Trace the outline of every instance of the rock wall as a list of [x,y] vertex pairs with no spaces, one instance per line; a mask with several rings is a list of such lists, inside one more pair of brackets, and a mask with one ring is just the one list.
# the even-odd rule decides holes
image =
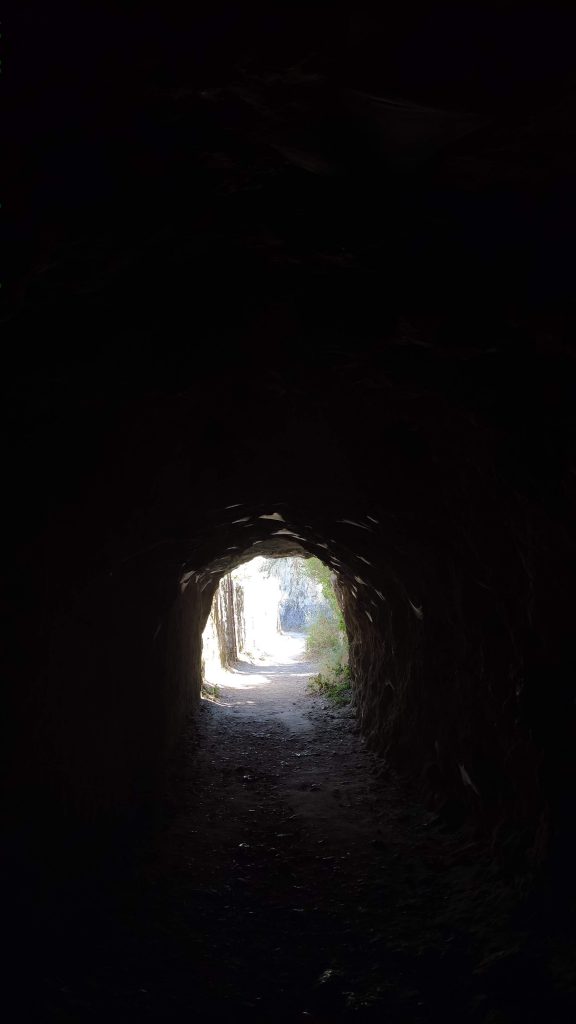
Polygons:
[[536,45],[526,44],[516,15],[493,15],[455,47],[452,16],[420,19],[398,4],[381,23],[358,6],[351,21],[291,4],[284,15],[267,5],[265,15],[244,18],[188,4],[182,23],[173,14],[121,18],[104,4],[94,8],[81,50],[68,43],[76,15],[40,17],[28,73],[12,78],[17,96],[11,121],[14,197],[9,203],[11,258],[3,302],[4,623],[2,741],[5,807],[22,822],[117,813],[157,787],[163,763],[200,691],[201,635],[219,578],[259,551],[317,554],[339,575],[348,626],[359,713],[366,736],[454,818],[468,813],[503,844],[513,836],[535,849],[566,840],[573,828],[576,784],[573,611],[576,588],[576,400],[572,247],[574,158],[573,13],[532,20]]
[[[4,749],[7,756],[6,794],[8,810],[19,820],[31,816],[50,833],[68,821],[102,821],[152,798],[161,782],[165,760],[187,714],[194,708],[199,696],[201,633],[207,613],[206,597],[193,587],[182,591],[177,577],[158,558],[135,559],[87,582],[72,604],[55,609],[43,643],[43,668],[29,682]],[[29,737],[24,749],[16,725]]]
[[[178,439],[190,436],[198,407],[189,398],[162,403],[153,417],[147,402],[111,419],[109,408],[75,410],[75,439],[83,437],[85,458],[80,476],[75,449],[65,446],[70,415],[62,398],[55,421],[40,418],[13,476],[12,494],[27,494],[31,478],[44,498],[11,524],[14,545],[6,567],[13,600],[7,610],[6,798],[13,812],[25,817],[112,814],[156,789],[164,760],[200,693],[201,636],[219,579],[258,552],[317,554],[328,562],[341,584],[360,719],[370,743],[418,781],[424,794],[454,821],[467,813],[494,836],[545,849],[550,836],[569,831],[575,764],[571,603],[576,575],[569,448],[572,407],[562,396],[569,378],[563,356],[558,356],[555,374],[537,352],[523,352],[524,388],[541,397],[535,412],[509,424],[505,415],[515,359],[493,379],[487,408],[482,367],[491,354],[453,362],[447,383],[446,356],[416,345],[404,362],[404,348],[391,341],[385,354],[355,356],[355,381],[346,366],[333,368],[333,385],[321,400],[314,380],[295,411],[285,399],[286,449],[260,431],[261,417],[277,415],[280,398],[272,386],[265,407],[262,390],[230,384],[240,406],[259,410],[244,426],[258,465],[267,466],[264,484],[244,483],[240,466],[222,477],[207,456],[203,464],[204,505],[199,506],[195,481],[201,449]],[[331,490],[317,484],[315,468],[291,478],[292,447],[300,431],[302,447],[312,432],[310,407]],[[330,420],[335,387],[346,400],[348,418]],[[375,459],[384,459],[385,475],[374,473]]]
[[330,606],[323,596],[320,585],[304,573],[302,559],[278,559],[272,570],[280,585],[279,615],[281,628],[288,631],[305,631],[321,610],[330,616],[331,612]]

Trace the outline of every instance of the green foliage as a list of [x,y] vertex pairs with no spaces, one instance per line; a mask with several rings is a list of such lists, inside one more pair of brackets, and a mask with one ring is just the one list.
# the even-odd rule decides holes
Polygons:
[[304,573],[310,578],[321,585],[323,596],[329,604],[334,615],[337,625],[339,631],[345,632],[345,627],[342,614],[334,588],[332,581],[332,572],[330,567],[315,557],[304,560],[303,569]]
[[207,699],[214,701],[218,701],[221,695],[221,691],[219,685],[217,684],[212,685],[204,682],[202,686],[202,694],[206,700]]
[[335,662],[324,671],[311,678],[308,685],[310,691],[326,697],[337,706],[344,706],[350,703],[352,695],[350,671],[348,665],[343,665],[339,662]]
[[343,656],[345,647],[344,642],[344,635],[337,621],[322,611],[310,625],[306,639],[306,652],[310,657],[317,658],[328,657],[334,659],[339,659]]
[[330,608],[330,612],[321,611],[310,625],[306,640],[306,654],[318,661],[320,669],[319,673],[310,680],[309,687],[313,692],[321,693],[339,707],[351,702],[351,685],[349,668],[347,663],[348,647],[344,621],[332,582],[333,578],[330,568],[315,557],[305,561],[305,571],[308,576],[321,585],[322,592]]

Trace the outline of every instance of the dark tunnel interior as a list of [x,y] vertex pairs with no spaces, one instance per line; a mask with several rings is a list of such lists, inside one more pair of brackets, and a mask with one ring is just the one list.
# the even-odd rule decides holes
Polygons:
[[[9,181],[2,206],[9,253],[2,285],[4,446],[3,857],[9,966],[4,1000],[9,1020],[76,1021],[472,1021],[479,1024],[576,1019],[574,790],[576,783],[574,595],[576,591],[574,300],[574,14],[567,5],[451,3],[431,5],[166,4],[27,5],[4,34]],[[257,731],[242,717],[211,734],[221,709],[202,700],[202,634],[220,578],[255,554],[317,556],[333,569],[348,640],[353,701],[345,714],[310,698],[312,731],[291,739],[278,723]],[[326,839],[311,787],[305,811],[289,813],[286,751],[296,789],[316,756],[320,788],[349,786]],[[345,817],[382,822],[344,841]]]

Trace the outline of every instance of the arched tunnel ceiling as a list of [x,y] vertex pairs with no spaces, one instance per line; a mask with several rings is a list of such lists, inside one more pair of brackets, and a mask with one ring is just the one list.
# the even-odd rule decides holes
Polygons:
[[[356,640],[355,666],[373,738],[425,772],[436,760],[444,791],[461,790],[460,760],[499,807],[501,780],[509,778],[508,806],[539,808],[541,749],[551,795],[573,788],[573,734],[573,610],[559,595],[574,593],[574,149],[576,9],[449,3],[417,13],[406,3],[373,13],[362,6],[254,4],[244,12],[228,0],[205,7],[78,5],[64,0],[60,12],[34,2],[19,13],[13,50],[27,55],[7,73],[10,202],[3,203],[11,249],[5,282],[3,378],[10,437],[4,459],[11,614],[9,683],[17,728],[6,718],[16,776],[68,760],[67,780],[82,793],[104,767],[103,800],[116,800],[114,765],[130,787],[124,736],[134,736],[134,707],[142,714],[133,766],[145,761],[162,728],[174,740],[200,675],[200,650],[189,643],[220,574],[258,551],[315,553],[339,571]],[[65,746],[64,723],[85,719],[88,698],[93,735]],[[35,764],[27,756],[31,707],[46,733]]]
[[[485,4],[441,4],[423,13],[408,3],[377,14],[359,5],[344,14],[332,5],[281,10],[258,2],[241,15],[225,0],[208,8],[140,7],[137,14],[103,5],[86,10],[64,2],[60,14],[29,4],[14,25],[27,56],[10,74],[11,202],[5,205],[12,249],[6,282],[5,403],[14,442],[6,456],[15,502],[14,528],[29,566],[44,565],[49,596],[76,595],[80,580],[114,571],[144,550],[172,551],[175,574],[205,569],[232,548],[255,550],[273,529],[267,521],[214,528],[227,504],[240,502],[249,517],[281,509],[307,550],[337,559],[352,579],[368,570],[418,608],[427,606],[422,581],[434,557],[449,564],[455,545],[470,551],[478,586],[486,586],[482,555],[467,540],[474,527],[498,518],[493,508],[505,487],[520,518],[532,502],[566,522],[574,428],[573,233],[574,12],[557,8],[488,11]],[[374,513],[380,534],[347,524]]]
[[257,556],[274,557],[317,557],[330,567],[341,587],[346,589],[372,622],[387,599],[382,589],[393,583],[410,606],[416,618],[423,619],[422,600],[410,600],[403,584],[383,557],[386,546],[378,518],[369,512],[352,518],[335,518],[322,524],[314,523],[317,513],[312,509],[303,515],[281,503],[272,510],[237,505],[221,510],[218,524],[206,530],[206,534],[195,538],[195,556],[182,566],[181,589],[193,581],[210,594],[219,580],[237,566]]

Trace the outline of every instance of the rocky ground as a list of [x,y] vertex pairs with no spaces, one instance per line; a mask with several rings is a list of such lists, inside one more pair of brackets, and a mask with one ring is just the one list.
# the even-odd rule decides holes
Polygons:
[[379,1021],[418,1024],[434,1021],[491,1024],[576,1020],[573,949],[567,938],[547,932],[546,912],[526,899],[522,880],[502,870],[470,834],[447,832],[439,819],[421,807],[382,761],[365,749],[350,708],[337,709],[306,689],[314,666],[304,661],[302,637],[285,634],[270,657],[243,662],[219,681],[216,700],[204,699],[176,754],[160,821],[154,830],[126,837],[123,849],[96,871],[71,873],[40,894],[33,886],[13,899],[20,911],[10,926],[11,1020],[102,1021],[296,1022]]

